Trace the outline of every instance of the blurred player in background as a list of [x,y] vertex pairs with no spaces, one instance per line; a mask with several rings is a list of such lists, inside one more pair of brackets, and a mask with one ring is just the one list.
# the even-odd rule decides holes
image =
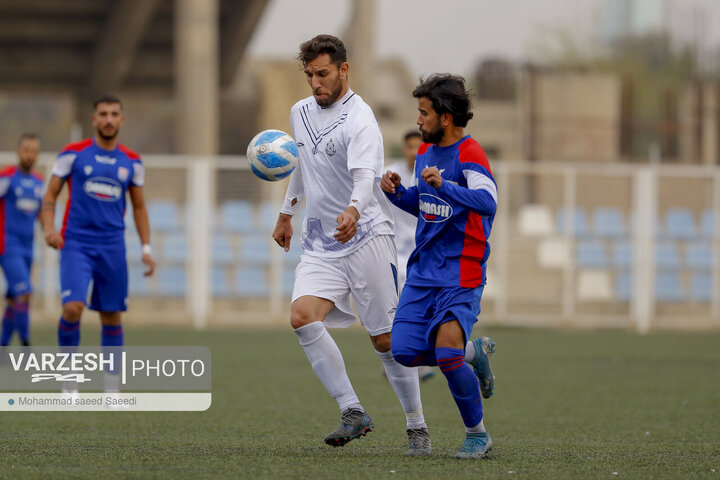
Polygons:
[[[76,347],[80,341],[80,319],[85,306],[91,280],[93,285],[89,307],[99,312],[102,326],[101,345],[109,347],[124,346],[121,313],[127,309],[128,277],[126,256],[124,214],[126,206],[126,193],[129,193],[135,222],[142,246],[142,261],[146,267],[145,276],[152,275],[155,265],[150,246],[150,228],[143,195],[144,167],[138,154],[119,143],[117,137],[123,122],[122,104],[117,97],[106,95],[95,101],[92,120],[95,131],[94,137],[67,145],[57,157],[43,202],[41,215],[46,244],[60,250],[60,280],[63,309],[58,328],[58,342],[61,347]],[[56,231],[54,221],[56,199],[67,181],[69,192],[61,233]],[[106,392],[118,391],[118,375],[106,375]]]
[[[418,218],[398,208],[393,211],[395,240],[398,258],[398,291],[402,292],[407,275],[407,263],[410,255],[415,247],[415,232]],[[401,178],[406,179],[407,185],[415,185],[414,169],[416,156],[422,140],[419,130],[411,130],[404,135],[402,153],[404,160],[388,165],[386,169],[397,173]],[[434,377],[434,369],[429,366],[419,366],[418,371],[421,382]]]
[[324,439],[327,444],[340,447],[374,429],[373,421],[363,408],[348,378],[342,355],[325,327],[347,327],[356,321],[350,302],[351,294],[362,325],[367,329],[372,345],[383,363],[390,383],[398,397],[405,412],[409,444],[408,455],[424,455],[430,453],[431,447],[422,409],[417,371],[398,364],[390,353],[392,320],[397,303],[397,259],[390,206],[377,183],[383,164],[383,148],[380,130],[369,106],[349,88],[346,49],[341,40],[329,35],[319,35],[301,45],[299,58],[313,94],[291,108],[290,123],[299,151],[298,164],[291,177],[284,203],[273,234],[274,240],[287,251],[293,234],[291,220],[302,199],[306,199],[306,217],[303,224],[302,245],[304,253],[296,270],[291,309],[291,324],[316,374],[341,410],[341,425]]
[[42,194],[42,177],[32,170],[40,151],[40,141],[36,134],[26,133],[20,137],[17,150],[18,164],[0,170],[0,264],[7,280],[6,304],[0,336],[0,346],[7,346],[10,342],[13,332],[17,331],[21,343],[27,347],[30,341],[29,328],[29,304],[32,290],[31,279],[31,270],[33,251],[34,225],[40,209]]
[[408,277],[401,295],[392,330],[392,352],[396,360],[404,365],[438,365],[445,376],[466,427],[466,439],[456,458],[482,458],[491,450],[492,444],[484,426],[481,393],[487,398],[492,394],[493,382],[487,356],[495,345],[486,337],[468,342],[479,312],[481,296],[486,280],[486,264],[490,251],[488,241],[497,205],[497,188],[484,152],[474,139],[464,135],[464,128],[472,117],[469,93],[462,77],[438,73],[420,82],[412,94],[418,101],[418,123],[424,142],[419,149],[415,164],[416,184],[404,187],[397,172],[385,172],[380,185],[391,201],[404,210],[419,217],[416,238],[417,245],[408,262]]

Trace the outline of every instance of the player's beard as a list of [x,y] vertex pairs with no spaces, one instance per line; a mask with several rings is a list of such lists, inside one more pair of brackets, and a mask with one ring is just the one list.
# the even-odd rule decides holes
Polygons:
[[103,133],[103,129],[101,128],[97,128],[96,130],[99,137],[106,141],[110,141],[115,139],[117,136],[119,132],[119,128],[115,128],[112,133],[113,134],[107,134]]
[[436,129],[431,131],[425,131],[421,129],[420,130],[423,142],[433,144],[439,144],[442,140],[444,136],[444,131],[439,124]]
[[323,99],[318,99],[316,96],[316,101],[320,107],[325,108],[335,103],[339,98],[342,91],[342,82],[338,81],[337,85],[335,89],[331,90],[327,97]]

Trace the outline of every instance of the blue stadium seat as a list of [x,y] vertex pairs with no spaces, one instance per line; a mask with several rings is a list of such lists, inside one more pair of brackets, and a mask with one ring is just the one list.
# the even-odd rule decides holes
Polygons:
[[679,269],[681,266],[679,251],[678,246],[675,242],[666,241],[664,242],[659,242],[656,246],[655,259],[657,268],[666,270],[675,269]]
[[295,275],[295,268],[284,267],[282,274],[282,293],[287,297],[291,297],[294,285]]
[[626,302],[630,300],[632,291],[632,278],[629,272],[621,272],[616,275],[615,280],[615,295],[617,300]]
[[657,301],[662,303],[679,302],[686,300],[686,294],[679,273],[675,272],[665,272],[656,274],[655,283],[655,293]]
[[132,266],[128,268],[129,286],[129,295],[135,297],[146,297],[150,295],[150,285],[148,277],[144,277],[145,267],[143,266]]
[[577,242],[576,260],[580,267],[591,268],[604,268],[608,266],[608,261],[604,245],[600,241],[588,240],[586,241],[581,241]]
[[619,238],[626,237],[628,233],[624,222],[622,213],[619,208],[605,207],[598,207],[593,214],[593,232],[598,236],[605,238]]
[[182,227],[178,220],[178,207],[175,202],[154,200],[149,202],[147,206],[148,214],[152,231],[161,232],[175,232],[181,229]]
[[187,290],[187,281],[185,267],[163,267],[158,269],[157,276],[157,291],[160,296],[175,297],[181,297],[185,295]]
[[215,265],[226,265],[232,263],[234,257],[231,240],[228,235],[219,234],[215,234],[212,239],[212,258]]
[[670,238],[687,240],[696,238],[698,233],[695,223],[694,213],[688,208],[669,208],[665,216],[665,228],[664,233],[665,237]]
[[242,233],[254,231],[253,218],[253,208],[251,203],[247,201],[237,200],[224,202],[220,210],[220,218],[217,226],[218,230],[232,232]]
[[279,208],[269,202],[263,202],[260,206],[259,210],[258,227],[260,231],[271,233],[273,231],[277,221],[279,213]]
[[[587,236],[589,233],[587,215],[584,209],[577,207],[573,214],[574,223],[573,234],[578,237]],[[556,214],[557,230],[559,234],[566,234],[565,221],[565,208],[560,208]]]
[[169,234],[164,237],[163,241],[162,258],[167,261],[176,262],[182,262],[186,261],[188,254],[187,238],[185,234]]
[[711,273],[697,273],[693,274],[690,280],[690,296],[692,300],[700,302],[710,302],[712,297],[713,283],[713,279]]
[[[701,221],[701,225],[702,233],[703,237],[708,238],[713,238],[714,229],[713,231],[714,216],[713,211],[709,209],[707,209],[702,212]],[[720,237],[720,226],[718,226],[719,231],[714,235]]]
[[612,244],[612,263],[614,267],[621,268],[628,268],[632,265],[633,257],[633,253],[632,244],[628,241],[620,240],[622,241],[617,241]]
[[269,293],[268,278],[264,269],[258,268],[245,268],[236,270],[235,279],[235,292],[238,296],[248,298],[266,297]]
[[243,262],[247,263],[265,265],[270,262],[270,242],[271,240],[267,234],[247,235],[243,237],[240,249],[240,257]]
[[214,267],[212,270],[212,293],[214,297],[219,297],[223,298],[231,296],[231,290],[227,278],[226,272],[224,267]]
[[710,270],[712,267],[713,256],[712,251],[712,246],[710,243],[700,242],[687,243],[686,250],[686,261],[685,263],[687,267],[697,270]]

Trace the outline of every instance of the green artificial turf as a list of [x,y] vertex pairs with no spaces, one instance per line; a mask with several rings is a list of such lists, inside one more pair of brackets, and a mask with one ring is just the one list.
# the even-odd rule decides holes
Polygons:
[[[464,438],[464,428],[441,372],[422,386],[424,408],[433,443],[433,455],[426,458],[403,458],[407,444],[403,411],[386,380],[380,376],[381,364],[362,329],[332,331],[344,356],[350,378],[361,401],[374,420],[376,431],[339,449],[326,446],[322,438],[340,422],[337,407],[314,375],[291,329],[196,330],[129,326],[125,328],[127,345],[205,345],[213,354],[213,404],[206,412],[0,412],[0,478],[138,478],[419,479],[432,478],[583,479],[587,478],[720,479],[720,333],[656,333],[645,336],[619,331],[590,332],[511,329],[482,330],[498,343],[492,361],[497,379],[495,395],[485,402],[485,423],[495,447],[489,460],[462,461],[452,458]],[[54,344],[55,330],[47,327],[34,330],[34,345]],[[83,345],[97,343],[100,333],[89,325],[83,328]]]

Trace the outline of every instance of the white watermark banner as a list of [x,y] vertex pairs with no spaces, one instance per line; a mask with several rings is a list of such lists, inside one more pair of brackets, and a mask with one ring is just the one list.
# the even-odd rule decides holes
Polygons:
[[62,393],[23,392],[21,393],[0,393],[0,411],[205,411],[211,406],[211,393],[173,393],[169,392],[155,393]]

